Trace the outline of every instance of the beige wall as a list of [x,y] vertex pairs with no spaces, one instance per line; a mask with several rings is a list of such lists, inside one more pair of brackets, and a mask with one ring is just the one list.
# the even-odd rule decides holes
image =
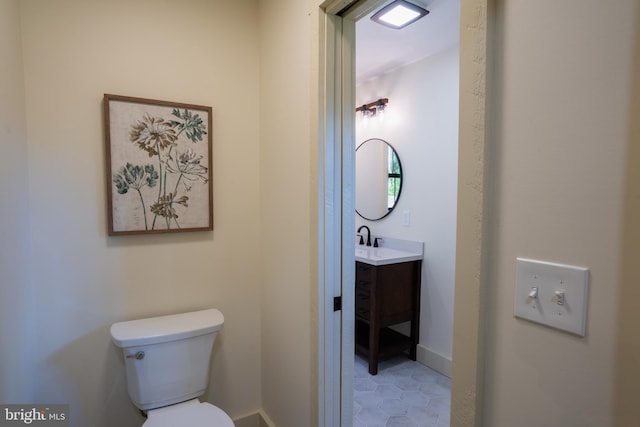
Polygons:
[[[34,401],[71,403],[73,426],[140,426],[141,419],[127,397],[121,354],[110,342],[109,325],[115,321],[217,306],[225,314],[225,325],[214,348],[211,384],[206,398],[222,407],[234,418],[257,410],[260,406],[260,218],[258,97],[259,91],[258,13],[256,1],[231,2],[146,0],[140,1],[27,0],[20,2],[28,142],[28,196],[33,252],[28,268],[33,273],[34,301],[14,307],[36,322],[32,335],[18,321],[16,336],[26,332],[35,342],[17,357],[34,355]],[[214,231],[150,236],[107,237],[102,104],[104,92],[213,106]],[[24,168],[25,147],[16,147],[17,157]],[[15,304],[2,298],[0,313]],[[15,241],[22,237],[20,229],[12,231]],[[15,66],[20,67],[18,54],[13,55]],[[25,137],[18,129],[18,142]],[[22,204],[16,194],[11,198]]]
[[[619,299],[637,287],[628,268],[626,277],[621,274],[621,259],[630,260],[628,247],[622,247],[628,233],[638,225],[622,221],[629,195],[638,195],[638,181],[629,180],[625,157],[637,151],[638,135],[630,136],[630,122],[637,122],[638,110],[629,110],[634,79],[637,93],[638,68],[631,67],[638,48],[638,1],[630,0],[611,2],[588,1],[536,2],[502,0],[497,2],[495,53],[494,97],[490,111],[495,122],[491,164],[493,191],[490,213],[491,240],[487,314],[484,425],[495,427],[560,426],[568,427],[635,426],[639,422],[638,410],[615,402],[631,393],[637,397],[637,390],[624,383],[624,370],[638,378],[637,345],[635,356],[621,356],[618,352],[634,350],[620,343],[637,341],[637,327],[624,326],[639,322],[638,311]],[[587,337],[581,338],[513,318],[515,260],[518,256],[589,267],[590,273]],[[625,364],[622,373],[616,364],[622,360]]]
[[2,151],[0,158],[0,257],[0,346],[2,353],[0,360],[0,402],[15,402],[30,401],[32,394],[32,346],[34,342],[32,330],[33,296],[29,278],[30,270],[27,260],[29,252],[28,195],[28,170],[23,68],[19,19],[19,2],[15,0],[2,0],[0,4],[0,85],[0,144]]
[[312,88],[310,42],[313,22],[309,15],[309,5],[302,1],[280,0],[260,1],[260,52],[261,66],[260,115],[261,123],[260,172],[261,230],[264,280],[262,294],[261,338],[262,342],[262,401],[264,410],[278,427],[314,426],[311,415],[312,407],[316,406],[315,379],[311,379],[316,366],[311,364],[317,348],[315,326],[311,312],[316,280],[312,275],[311,247],[317,244],[317,232],[310,223],[316,190],[309,191],[312,185],[311,169],[312,159],[309,105]]
[[640,122],[640,68],[640,7],[636,6],[635,19],[635,37],[633,43],[631,75],[635,77],[631,89],[630,107],[626,113],[627,123],[628,141],[626,150],[624,192],[624,208],[622,220],[623,227],[621,248],[623,253],[619,263],[621,270],[620,288],[617,293],[618,309],[616,316],[617,328],[614,385],[615,383],[614,400],[614,420],[616,426],[630,426],[640,424],[640,405],[638,405],[637,392],[640,381],[640,287],[640,270],[638,266],[640,258]]

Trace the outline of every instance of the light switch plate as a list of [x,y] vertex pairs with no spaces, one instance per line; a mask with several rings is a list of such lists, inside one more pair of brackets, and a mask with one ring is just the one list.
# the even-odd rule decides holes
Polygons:
[[517,272],[515,298],[515,316],[527,320],[545,325],[585,337],[589,272],[588,268],[553,263],[521,258],[517,258]]
[[402,214],[402,225],[407,227],[410,226],[411,215],[409,210],[405,210]]

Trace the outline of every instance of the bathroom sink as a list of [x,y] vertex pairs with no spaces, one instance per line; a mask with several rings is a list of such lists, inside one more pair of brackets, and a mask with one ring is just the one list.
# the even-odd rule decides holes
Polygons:
[[[383,247],[370,247],[357,245],[355,249],[355,260],[372,265],[384,265],[405,262],[414,261],[423,259],[422,242],[415,242],[420,245],[414,245],[406,246],[401,249],[397,248]],[[387,242],[388,238],[384,240]]]

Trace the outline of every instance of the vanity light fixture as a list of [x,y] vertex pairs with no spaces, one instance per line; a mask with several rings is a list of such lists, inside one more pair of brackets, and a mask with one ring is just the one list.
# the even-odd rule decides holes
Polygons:
[[385,26],[395,29],[401,29],[416,21],[429,13],[429,11],[405,0],[395,0],[381,9],[372,16],[371,15],[371,20]]
[[364,119],[368,118],[383,114],[387,104],[389,103],[388,98],[381,98],[376,101],[366,104],[356,108],[356,112],[362,112]]
[[379,118],[379,122],[384,120],[384,114],[386,107],[387,102],[388,104],[388,99],[384,99],[379,100],[377,105],[376,108],[376,112]]

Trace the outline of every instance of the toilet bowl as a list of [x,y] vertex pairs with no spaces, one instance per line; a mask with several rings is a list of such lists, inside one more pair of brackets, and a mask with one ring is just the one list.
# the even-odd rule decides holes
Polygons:
[[234,424],[229,416],[219,408],[211,404],[199,402],[197,398],[188,401],[169,406],[151,410],[147,413],[148,418],[142,427],[234,427]]
[[221,409],[209,403],[199,401],[198,397],[205,393],[209,380],[209,367],[212,350],[215,339],[224,322],[224,318],[221,312],[215,309],[210,309],[191,312],[115,323],[111,327],[112,341],[123,350],[129,396],[136,407],[147,414],[147,420],[143,423],[143,427],[234,427],[231,418]]

